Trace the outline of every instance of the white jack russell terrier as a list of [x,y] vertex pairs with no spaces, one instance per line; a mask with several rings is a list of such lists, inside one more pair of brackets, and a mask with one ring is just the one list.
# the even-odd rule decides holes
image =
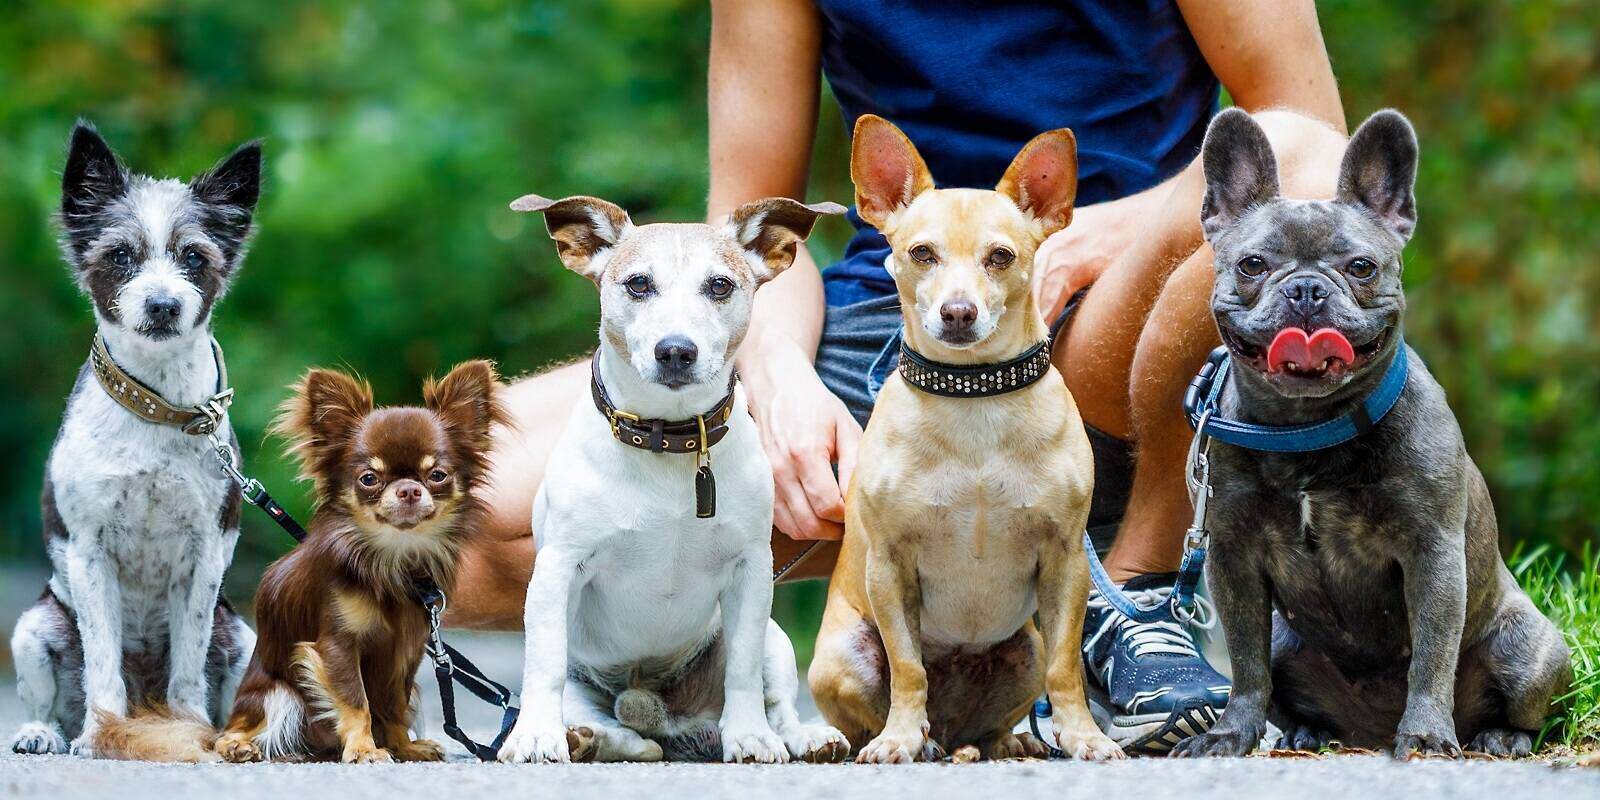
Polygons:
[[737,208],[726,224],[634,224],[619,206],[589,196],[552,201],[531,194],[511,204],[518,211],[542,211],[564,265],[597,283],[601,297],[600,347],[593,360],[592,401],[580,401],[557,444],[532,510],[538,555],[525,607],[526,649],[521,717],[499,753],[506,763],[683,759],[768,762],[842,760],[850,749],[843,735],[831,727],[802,724],[794,707],[798,683],[794,652],[786,634],[770,618],[772,587],[770,535],[774,492],[770,466],[734,376],[734,353],[746,331],[756,288],[788,267],[819,215],[842,213],[842,207],[774,198]]

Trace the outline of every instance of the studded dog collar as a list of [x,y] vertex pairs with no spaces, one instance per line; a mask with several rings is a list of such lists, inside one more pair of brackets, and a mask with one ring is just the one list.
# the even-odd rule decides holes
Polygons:
[[612,437],[625,445],[656,453],[695,454],[699,463],[695,481],[697,518],[708,518],[715,515],[715,482],[711,467],[711,447],[721,441],[729,431],[728,423],[733,413],[737,375],[731,375],[726,393],[718,403],[706,412],[686,420],[676,421],[643,418],[617,408],[606,391],[599,371],[598,354],[591,361],[591,394],[595,407],[609,421]]
[[1051,361],[1050,342],[1046,340],[1038,343],[1013,359],[992,364],[956,365],[930,360],[902,342],[899,369],[901,377],[910,385],[924,392],[945,397],[979,398],[1001,395],[1022,389],[1036,382],[1049,372]]
[[157,392],[128,374],[117,365],[102,337],[97,333],[94,337],[90,355],[91,368],[105,392],[121,406],[147,422],[176,426],[189,435],[203,436],[215,432],[233,399],[233,389],[229,387],[225,362],[220,346],[213,338],[211,345],[218,373],[217,390],[206,402],[198,406],[183,408],[171,404]]

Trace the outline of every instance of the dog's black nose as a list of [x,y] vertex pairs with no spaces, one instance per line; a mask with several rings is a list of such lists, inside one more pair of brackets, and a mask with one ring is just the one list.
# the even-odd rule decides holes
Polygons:
[[1310,321],[1322,310],[1328,297],[1333,293],[1333,288],[1327,280],[1319,275],[1292,276],[1280,286],[1280,291],[1288,302],[1290,309],[1304,321]]
[[696,346],[688,337],[674,335],[666,337],[659,341],[655,347],[655,358],[663,367],[680,369],[693,365],[697,359],[698,351]]
[[977,305],[973,301],[963,299],[944,303],[940,308],[940,315],[947,333],[964,333],[969,332],[977,320],[978,312]]
[[151,323],[158,325],[164,325],[176,322],[182,310],[182,302],[178,298],[167,295],[148,298],[145,303],[146,316]]

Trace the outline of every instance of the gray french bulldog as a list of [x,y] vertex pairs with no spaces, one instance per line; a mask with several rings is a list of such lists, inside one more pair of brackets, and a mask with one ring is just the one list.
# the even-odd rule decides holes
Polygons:
[[1368,431],[1339,446],[1302,454],[1253,451],[1212,440],[1210,581],[1231,650],[1234,689],[1226,711],[1212,730],[1179,743],[1173,756],[1237,756],[1249,753],[1263,736],[1269,717],[1285,733],[1279,747],[1316,750],[1333,740],[1359,747],[1389,747],[1398,759],[1417,753],[1460,756],[1461,746],[1496,755],[1527,755],[1553,701],[1571,681],[1570,654],[1558,631],[1519,588],[1497,551],[1497,520],[1483,478],[1468,453],[1442,389],[1402,338],[1401,252],[1417,221],[1413,188],[1419,149],[1411,124],[1395,110],[1379,111],[1348,141],[1333,201],[1290,200],[1279,196],[1276,162],[1265,134],[1248,114],[1230,108],[1213,119],[1202,150],[1207,189],[1201,213],[1205,236],[1216,252],[1213,313],[1234,362],[1217,409],[1222,417],[1275,427],[1317,422],[1350,413],[1375,389],[1394,358],[1407,358],[1407,382],[1394,408]]

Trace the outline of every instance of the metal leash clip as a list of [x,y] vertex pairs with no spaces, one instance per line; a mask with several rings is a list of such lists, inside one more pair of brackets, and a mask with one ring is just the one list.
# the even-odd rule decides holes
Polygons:
[[[1191,525],[1186,531],[1184,547],[1184,568],[1198,555],[1202,559],[1209,544],[1209,530],[1207,526],[1208,504],[1212,494],[1209,476],[1209,460],[1208,455],[1210,438],[1205,432],[1205,426],[1214,411],[1208,407],[1201,411],[1195,433],[1190,445],[1187,462],[1186,477],[1194,513]],[[1174,591],[1169,598],[1174,617],[1185,623],[1196,622],[1198,604],[1190,607],[1180,591]]]
[[440,667],[454,673],[454,665],[450,656],[444,645],[441,632],[443,614],[447,606],[447,598],[442,591],[435,590],[431,596],[423,599],[429,620],[429,641],[425,649],[430,658]]

